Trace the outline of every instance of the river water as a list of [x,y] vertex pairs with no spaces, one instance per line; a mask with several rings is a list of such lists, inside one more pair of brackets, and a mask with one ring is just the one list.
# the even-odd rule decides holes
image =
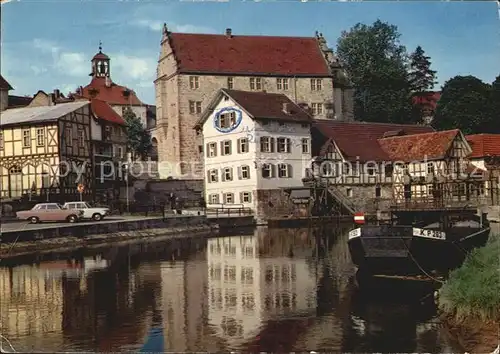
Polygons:
[[0,333],[9,340],[17,351],[139,351],[162,352],[200,351],[283,352],[310,350],[337,352],[464,352],[449,337],[436,318],[434,305],[411,294],[395,297],[388,292],[365,293],[357,288],[348,250],[346,229],[287,229],[271,230],[260,228],[233,236],[141,243],[119,247],[98,249],[40,257],[36,260],[27,258],[0,263]]

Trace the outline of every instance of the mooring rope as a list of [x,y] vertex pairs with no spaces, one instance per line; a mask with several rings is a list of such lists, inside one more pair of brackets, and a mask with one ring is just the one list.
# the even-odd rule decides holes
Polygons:
[[422,272],[425,275],[432,280],[433,280],[442,284],[444,284],[444,282],[443,281],[436,278],[431,275],[423,269],[416,259],[415,259],[410,250],[406,244],[404,240],[400,235],[399,237],[400,239],[407,250],[410,257],[415,264]]

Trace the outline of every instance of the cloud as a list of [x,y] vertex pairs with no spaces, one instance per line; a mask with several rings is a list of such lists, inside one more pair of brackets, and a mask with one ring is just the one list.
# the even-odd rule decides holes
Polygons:
[[156,69],[156,62],[153,58],[147,57],[141,57],[129,56],[122,54],[110,56],[112,57],[113,65],[112,63],[113,70],[118,70],[119,76],[125,76],[132,80],[138,80],[142,81],[148,77],[153,77]]
[[61,70],[62,72],[71,76],[82,77],[89,73],[89,69],[85,55],[81,53],[71,52],[62,52],[58,58],[55,63],[55,67]]
[[[216,31],[209,27],[190,24],[185,24],[167,23],[168,29],[175,32],[190,33],[215,33]],[[130,23],[137,27],[144,28],[148,29],[154,32],[159,32],[162,30],[164,22],[158,20],[146,19],[139,19]]]

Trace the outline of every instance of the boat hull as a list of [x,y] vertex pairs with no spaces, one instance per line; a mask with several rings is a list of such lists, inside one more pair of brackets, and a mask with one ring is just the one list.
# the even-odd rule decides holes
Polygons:
[[377,274],[403,276],[419,275],[432,272],[444,273],[461,265],[466,255],[474,248],[483,246],[487,243],[490,232],[489,228],[478,229],[466,227],[453,229],[445,233],[438,230],[427,230],[403,226],[387,226],[363,226],[350,232],[348,244],[352,260],[359,270],[367,274]]

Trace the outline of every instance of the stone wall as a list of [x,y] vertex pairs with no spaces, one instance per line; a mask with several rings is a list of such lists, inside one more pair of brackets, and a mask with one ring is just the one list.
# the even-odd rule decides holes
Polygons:
[[268,190],[257,190],[253,192],[253,196],[256,201],[256,208],[255,217],[257,222],[265,220],[269,218],[287,216],[294,212],[295,206],[285,193],[280,189],[270,189]]
[[[393,194],[392,185],[379,185],[380,189],[380,197],[376,197],[376,185],[343,185],[336,188],[355,204],[356,211],[365,212],[374,212],[378,209],[387,209],[387,201],[391,199]],[[350,197],[348,193],[352,193]]]

